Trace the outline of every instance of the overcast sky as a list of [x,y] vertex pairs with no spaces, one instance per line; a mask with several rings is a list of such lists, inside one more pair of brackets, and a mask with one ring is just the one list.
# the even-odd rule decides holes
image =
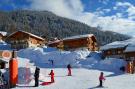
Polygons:
[[83,22],[93,27],[101,26],[102,30],[108,30],[117,32],[130,35],[135,37],[135,0],[0,0],[0,10],[10,10],[23,9],[27,9],[43,11],[45,10],[50,11],[60,16],[65,17],[76,20],[82,22]]

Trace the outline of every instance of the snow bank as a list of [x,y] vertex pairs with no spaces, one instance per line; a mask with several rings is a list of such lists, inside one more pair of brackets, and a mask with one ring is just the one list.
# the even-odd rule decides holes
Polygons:
[[101,60],[97,66],[93,66],[97,69],[98,69],[106,71],[119,72],[120,71],[120,67],[127,65],[126,64],[126,62],[122,59],[108,58],[110,59],[106,59],[102,61]]
[[[48,67],[46,68],[53,67],[62,67],[64,68],[68,65],[66,64],[71,64],[73,68],[74,67],[82,67],[96,69],[108,71],[112,71],[115,72],[119,71],[120,67],[124,65],[125,65],[125,61],[121,59],[116,59],[112,58],[103,60],[101,58],[101,53],[99,52],[91,52],[87,50],[68,51],[48,51],[50,52],[46,51],[45,53],[44,48],[35,48],[37,49],[31,48],[27,48],[29,49],[24,49],[19,51],[18,56],[20,57],[29,59],[30,61],[31,62],[35,64],[35,66],[44,67],[42,68]],[[54,61],[53,62],[53,66],[52,64],[50,60]],[[47,48],[46,49],[47,51]]]
[[119,72],[120,71],[120,67],[127,65],[126,64],[126,62],[122,59],[109,58],[104,60],[100,60],[92,58],[89,58],[83,61],[80,61],[80,64],[83,66],[88,68],[101,70],[106,71],[115,72]]
[[31,63],[32,62],[35,63],[36,66],[43,67],[51,67],[49,66],[53,67],[52,66],[49,60],[53,60],[54,62],[53,68],[54,67],[66,67],[66,65],[70,63],[72,66],[78,66],[78,64],[77,64],[79,59],[85,59],[87,55],[88,56],[90,52],[91,51],[86,50],[84,51],[78,50],[80,51],[72,51],[74,52],[66,51],[56,51],[48,52],[44,52],[44,49],[40,48],[35,48],[37,49],[31,48],[27,48],[29,49],[23,49],[18,52],[18,56],[20,57],[29,59]]

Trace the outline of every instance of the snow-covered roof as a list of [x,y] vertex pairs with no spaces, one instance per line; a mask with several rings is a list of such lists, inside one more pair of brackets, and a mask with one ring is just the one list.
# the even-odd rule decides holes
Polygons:
[[43,38],[33,34],[25,31],[20,30],[18,31],[17,31],[13,33],[8,36],[9,37],[13,35],[18,32],[22,32],[28,34],[33,37],[43,40],[45,40]]
[[1,31],[0,30],[0,34],[3,34],[1,35],[6,36],[7,34],[7,32]]
[[48,44],[52,44],[60,42],[62,40],[57,40],[53,41],[49,41]]
[[135,38],[133,38],[123,41],[125,43],[131,44],[131,45],[135,43]]
[[109,44],[105,45],[100,48],[101,50],[105,50],[118,48],[122,48],[128,45],[128,43],[124,43],[123,41],[116,41],[114,42],[113,42]]
[[135,43],[135,38],[132,38],[127,40],[121,41],[116,41],[103,46],[99,49],[104,50],[105,50],[118,48],[122,48],[128,45],[134,45]]
[[125,50],[124,52],[135,52],[135,45],[128,45]]
[[68,37],[63,39],[64,40],[77,39],[81,38],[90,37],[95,36],[92,34],[87,34],[83,35],[80,35]]

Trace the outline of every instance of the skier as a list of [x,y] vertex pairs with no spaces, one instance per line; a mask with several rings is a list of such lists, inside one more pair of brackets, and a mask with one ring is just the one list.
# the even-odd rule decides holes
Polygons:
[[51,76],[51,83],[54,83],[54,71],[52,69],[49,75]]
[[54,65],[54,60],[49,60],[52,66]]
[[105,80],[105,77],[103,76],[103,72],[101,72],[99,78],[99,83],[100,81],[99,87],[103,87],[103,80]]
[[71,65],[69,64],[67,65],[68,71],[68,76],[72,76],[71,71]]
[[34,76],[35,78],[35,87],[38,87],[39,85],[39,78],[40,68],[36,67]]

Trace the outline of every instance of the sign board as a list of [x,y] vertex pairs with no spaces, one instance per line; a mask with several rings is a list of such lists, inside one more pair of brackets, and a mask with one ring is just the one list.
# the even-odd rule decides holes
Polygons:
[[6,59],[10,59],[12,56],[12,52],[7,50],[4,50],[2,53],[2,58]]

